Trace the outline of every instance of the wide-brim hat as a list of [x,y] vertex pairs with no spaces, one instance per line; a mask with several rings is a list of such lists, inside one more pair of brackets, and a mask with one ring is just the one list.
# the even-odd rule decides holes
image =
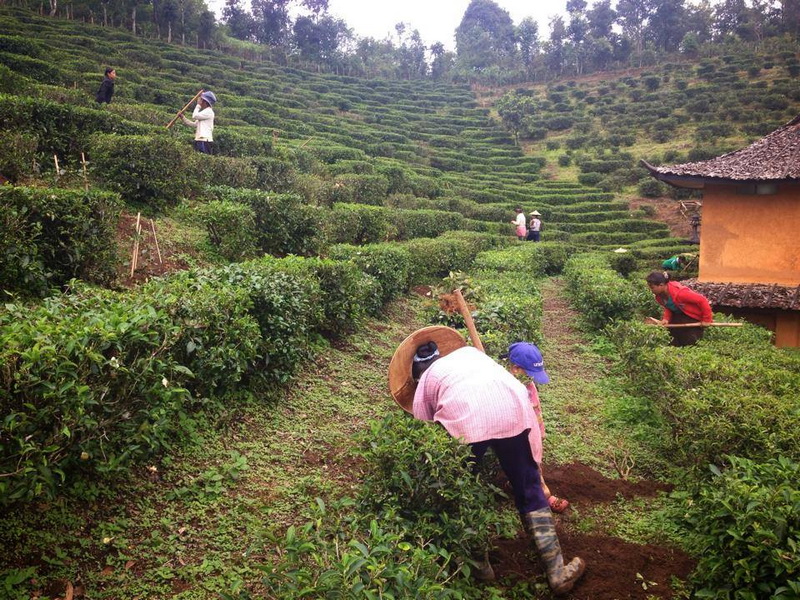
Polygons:
[[212,91],[203,91],[205,92],[201,93],[200,98],[204,100],[210,104],[208,105],[213,105],[216,103],[217,99],[215,95]]
[[399,406],[409,413],[412,411],[413,401],[417,383],[413,380],[412,373],[413,358],[418,347],[431,341],[436,343],[440,356],[444,356],[459,348],[466,346],[465,340],[457,330],[443,326],[429,326],[417,330],[403,340],[394,353],[389,366],[389,389],[392,396]]
[[540,214],[538,211],[534,211],[529,214],[532,216],[541,216],[541,212]]

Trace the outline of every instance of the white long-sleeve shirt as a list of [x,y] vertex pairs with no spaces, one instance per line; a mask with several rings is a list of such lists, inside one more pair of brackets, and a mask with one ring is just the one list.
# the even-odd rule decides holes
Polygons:
[[188,126],[196,128],[195,141],[200,141],[213,142],[214,117],[214,113],[211,107],[209,106],[202,110],[199,105],[195,105],[191,120],[183,116],[183,122]]

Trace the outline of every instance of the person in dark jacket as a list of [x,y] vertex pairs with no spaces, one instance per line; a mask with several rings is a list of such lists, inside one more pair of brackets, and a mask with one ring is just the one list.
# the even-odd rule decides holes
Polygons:
[[110,103],[114,92],[114,81],[116,77],[115,69],[109,67],[105,69],[105,75],[96,95],[96,102],[101,103]]

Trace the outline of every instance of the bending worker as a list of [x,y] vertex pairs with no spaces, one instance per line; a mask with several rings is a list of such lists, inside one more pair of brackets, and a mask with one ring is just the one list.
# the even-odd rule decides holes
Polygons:
[[215,116],[212,107],[216,102],[216,97],[214,93],[210,91],[205,91],[201,93],[193,112],[191,120],[185,117],[181,111],[180,116],[183,123],[196,129],[194,147],[196,151],[208,154],[213,154],[213,138],[214,120]]
[[526,532],[532,536],[546,570],[549,584],[554,593],[561,594],[570,591],[586,569],[584,561],[577,557],[565,565],[556,531],[554,519],[542,489],[540,473],[529,442],[529,431],[539,426],[525,386],[493,359],[473,347],[464,346],[442,355],[435,339],[418,339],[411,369],[413,378],[418,381],[413,399],[412,414],[416,418],[441,424],[450,435],[471,445],[476,461],[480,460],[489,448],[493,449],[513,489],[514,499]]
[[[664,308],[661,325],[699,322],[706,325],[714,321],[709,301],[703,296],[684,285],[669,279],[669,274],[665,271],[653,271],[646,277],[646,281],[656,300]],[[697,327],[671,328],[669,331],[672,337],[672,345],[677,346],[693,345],[703,337],[704,329],[701,325]]]

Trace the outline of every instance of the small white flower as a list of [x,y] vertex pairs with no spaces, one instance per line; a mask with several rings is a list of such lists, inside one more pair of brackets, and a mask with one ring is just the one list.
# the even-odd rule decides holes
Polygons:
[[162,380],[162,385],[167,388],[169,383],[166,377],[163,377]]
[[109,363],[114,369],[119,368],[120,364],[117,358],[116,357],[112,357],[109,361]]

